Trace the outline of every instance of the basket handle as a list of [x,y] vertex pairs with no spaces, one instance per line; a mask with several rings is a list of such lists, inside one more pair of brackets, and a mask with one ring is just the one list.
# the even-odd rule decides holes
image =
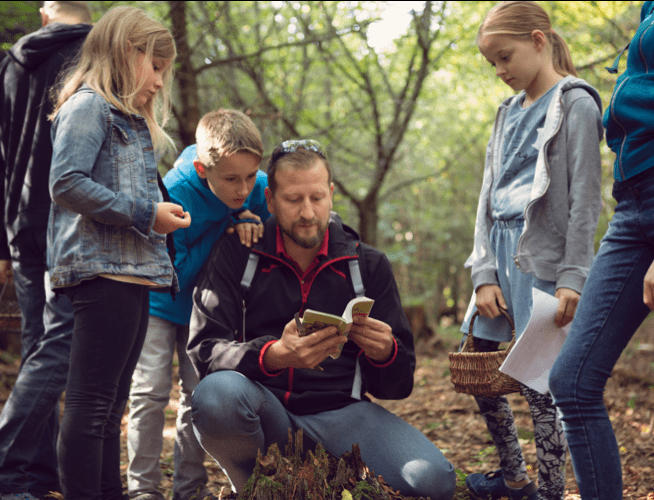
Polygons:
[[[462,346],[461,352],[474,352],[475,350],[473,332],[473,327],[476,317],[480,315],[480,312],[477,310],[472,316],[470,321],[469,330],[466,340],[463,347]],[[499,309],[501,313],[505,316],[509,323],[511,327],[512,332],[511,347],[515,342],[515,327],[513,321],[511,317],[506,309],[500,307]]]

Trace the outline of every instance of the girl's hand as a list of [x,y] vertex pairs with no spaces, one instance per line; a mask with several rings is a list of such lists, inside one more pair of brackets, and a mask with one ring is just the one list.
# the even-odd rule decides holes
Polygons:
[[476,305],[480,314],[491,319],[495,318],[501,314],[500,309],[508,309],[507,305],[500,287],[496,285],[482,285],[477,289],[476,296]]
[[169,202],[164,202],[160,203],[157,203],[157,211],[153,228],[154,231],[160,234],[167,234],[181,228],[186,228],[190,226],[191,222],[191,217],[188,212],[184,212],[182,206]]
[[259,223],[249,222],[236,223],[235,226],[227,228],[226,233],[230,234],[235,231],[238,233],[241,243],[247,247],[249,247],[254,243],[258,242],[259,238],[263,237],[264,227],[261,222],[261,218],[247,209],[239,214],[239,219],[255,220]]
[[555,323],[557,327],[561,328],[571,322],[574,317],[580,297],[580,294],[568,288],[558,288],[555,293],[555,297],[559,299],[559,303],[555,319]]
[[654,261],[650,266],[645,276],[643,286],[643,300],[646,305],[652,310],[654,310]]
[[10,259],[6,259],[0,260],[0,284],[11,283],[13,279],[13,273]]

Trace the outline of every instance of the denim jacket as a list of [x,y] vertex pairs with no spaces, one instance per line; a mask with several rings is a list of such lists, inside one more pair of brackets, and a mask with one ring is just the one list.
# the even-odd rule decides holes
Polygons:
[[53,152],[49,182],[49,187],[52,200],[48,226],[47,256],[52,289],[78,284],[82,280],[105,274],[140,277],[163,287],[170,287],[174,280],[174,271],[166,249],[165,236],[152,231],[158,202],[163,201],[157,182],[157,169],[151,137],[144,118],[137,115],[126,116],[84,84],[61,108],[52,125]]
[[[601,117],[601,101],[598,92],[582,79],[568,76],[558,84],[547,111],[531,194],[531,199],[524,211],[525,222],[516,253],[513,257],[517,267],[524,273],[531,273],[541,280],[556,282],[556,288],[569,288],[581,294],[594,254],[594,238],[601,208],[601,161],[599,144],[603,136]],[[487,151],[482,187],[477,212],[474,248],[465,265],[472,268],[472,278],[475,291],[484,284],[498,285],[495,256],[491,248],[489,237],[493,222],[490,205],[492,188],[499,170],[503,140],[504,121],[508,107],[513,100],[522,97],[522,93],[504,100],[499,109]]]

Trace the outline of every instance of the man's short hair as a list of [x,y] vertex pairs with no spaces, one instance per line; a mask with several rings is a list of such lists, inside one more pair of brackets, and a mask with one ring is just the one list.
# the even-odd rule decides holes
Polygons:
[[92,14],[87,1],[45,1],[43,4],[43,10],[51,19],[56,20],[57,17],[65,16],[66,17],[73,17],[79,20],[80,23],[87,24],[92,24]]
[[328,173],[328,185],[332,183],[332,171],[326,154],[323,147],[316,141],[310,140],[292,140],[290,141],[285,141],[275,148],[270,158],[267,169],[268,183],[268,187],[274,196],[276,188],[276,172],[282,168],[289,167],[295,170],[307,170],[313,167],[317,161],[322,161]]
[[222,109],[205,114],[200,121],[196,130],[197,155],[199,162],[209,169],[219,165],[221,158],[232,155],[238,152],[245,151],[252,153],[261,160],[263,156],[263,145],[259,131],[251,119],[242,112],[229,109]]

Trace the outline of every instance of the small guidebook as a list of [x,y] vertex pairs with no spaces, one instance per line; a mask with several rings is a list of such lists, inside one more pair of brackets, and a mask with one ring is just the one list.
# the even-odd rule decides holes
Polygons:
[[[351,328],[354,316],[368,316],[374,303],[374,300],[366,297],[358,297],[351,300],[346,307],[342,317],[335,315],[309,309],[306,310],[302,318],[302,324],[305,330],[303,336],[307,335],[330,326],[336,326],[339,333],[347,336]],[[340,356],[340,351],[339,354],[330,356],[335,359]],[[340,344],[339,350],[342,351],[344,344]]]

